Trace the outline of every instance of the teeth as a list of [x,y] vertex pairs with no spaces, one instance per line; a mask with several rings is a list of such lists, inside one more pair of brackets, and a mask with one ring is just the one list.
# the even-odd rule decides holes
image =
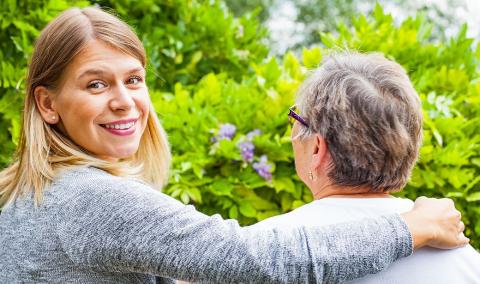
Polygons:
[[105,128],[114,129],[119,129],[121,130],[130,128],[136,123],[134,122],[128,122],[130,123],[120,124],[104,124]]

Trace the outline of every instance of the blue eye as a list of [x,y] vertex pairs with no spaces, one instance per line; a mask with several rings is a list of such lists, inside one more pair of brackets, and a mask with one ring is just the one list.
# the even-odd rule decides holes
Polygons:
[[94,81],[90,83],[87,87],[87,88],[92,89],[96,89],[105,88],[106,86],[107,85],[100,81]]

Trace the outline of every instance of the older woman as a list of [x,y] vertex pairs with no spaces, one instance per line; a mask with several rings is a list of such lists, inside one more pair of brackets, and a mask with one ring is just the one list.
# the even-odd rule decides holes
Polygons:
[[[414,204],[411,200],[391,197],[390,192],[401,190],[408,180],[418,155],[422,137],[422,116],[420,100],[406,73],[400,65],[385,58],[379,54],[340,53],[328,57],[321,66],[300,88],[297,104],[299,110],[291,109],[289,115],[295,121],[292,131],[292,140],[297,173],[313,194],[315,201],[286,214],[268,219],[252,227],[257,228],[311,226],[333,224],[392,213],[400,213],[410,210]],[[451,251],[442,251],[431,249],[421,249],[410,257],[397,262],[383,272],[360,279],[360,283],[480,283],[480,255],[470,246]],[[377,242],[375,237],[370,242]]]
[[[323,228],[297,228],[291,235],[272,230],[259,233],[241,228],[236,221],[206,216],[157,191],[167,181],[170,156],[166,137],[152,107],[145,82],[146,53],[139,39],[125,23],[115,17],[96,8],[74,9],[63,12],[44,29],[36,43],[28,74],[22,134],[17,155],[10,166],[0,173],[0,205],[3,209],[0,219],[0,283],[76,282],[81,283],[154,283],[159,275],[165,283],[170,278],[216,282],[256,282],[334,281],[358,277],[378,271],[397,259],[409,255],[413,249],[426,245],[442,247],[455,247],[466,243],[459,214],[451,202],[440,200],[420,200],[414,210],[402,215],[394,214],[360,222]],[[341,241],[334,238],[339,235],[345,236]],[[376,243],[367,243],[376,236]]]

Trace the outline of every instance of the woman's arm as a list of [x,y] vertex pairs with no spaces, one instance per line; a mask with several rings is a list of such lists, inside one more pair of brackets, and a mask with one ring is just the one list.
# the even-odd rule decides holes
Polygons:
[[366,274],[378,272],[397,259],[409,255],[412,251],[412,240],[406,225],[398,215],[388,216],[356,223],[342,224],[328,227],[288,230],[272,230],[260,232],[240,227],[235,220],[222,220],[218,215],[210,217],[198,212],[191,206],[187,206],[140,183],[125,179],[118,178],[94,171],[67,179],[55,184],[59,192],[74,196],[66,198],[56,215],[56,228],[65,251],[77,265],[113,271],[128,271],[146,273],[179,279],[224,283],[233,282],[290,283],[299,282],[334,282],[361,277]]

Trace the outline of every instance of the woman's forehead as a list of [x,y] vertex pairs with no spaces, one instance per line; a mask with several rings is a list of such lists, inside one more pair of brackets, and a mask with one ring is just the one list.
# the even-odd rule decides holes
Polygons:
[[84,74],[116,72],[145,72],[141,62],[136,58],[116,48],[110,46],[100,41],[95,40],[88,43],[78,55],[77,54],[69,65],[67,72],[71,73],[77,78]]

